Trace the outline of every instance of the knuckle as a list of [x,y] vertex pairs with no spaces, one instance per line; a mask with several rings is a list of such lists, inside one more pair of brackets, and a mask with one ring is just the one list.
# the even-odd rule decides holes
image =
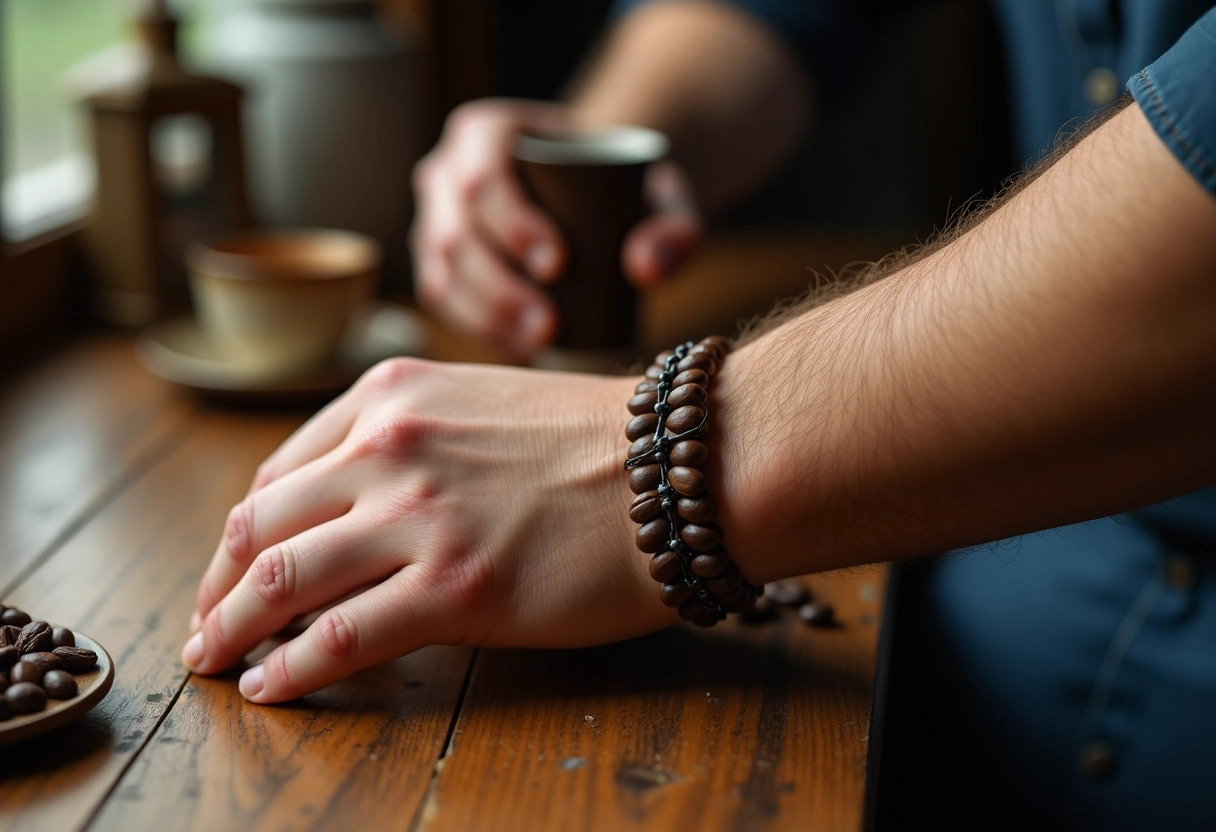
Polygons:
[[254,558],[253,545],[253,505],[252,500],[247,498],[232,508],[229,513],[225,525],[223,535],[225,547],[230,557],[240,565],[246,565]]
[[480,556],[467,546],[451,547],[441,561],[424,570],[418,579],[427,594],[442,600],[443,607],[461,613],[468,613],[486,608],[493,603],[497,581],[491,558]]
[[256,596],[267,606],[273,606],[283,603],[294,594],[297,574],[297,558],[286,545],[279,545],[262,552],[253,562],[253,589]]
[[352,618],[339,608],[327,610],[316,622],[318,645],[324,653],[335,659],[348,659],[356,655],[359,649],[359,634]]
[[493,175],[491,171],[482,169],[468,172],[458,183],[458,191],[463,202],[467,204],[476,202],[490,185]]
[[418,359],[407,357],[394,357],[379,362],[365,373],[361,381],[362,386],[369,387],[375,392],[388,392],[395,389],[401,385],[420,378],[426,371],[428,366],[426,362]]
[[370,426],[357,440],[354,451],[356,458],[397,458],[412,455],[425,435],[429,426],[428,421],[419,416],[411,414],[399,414]]

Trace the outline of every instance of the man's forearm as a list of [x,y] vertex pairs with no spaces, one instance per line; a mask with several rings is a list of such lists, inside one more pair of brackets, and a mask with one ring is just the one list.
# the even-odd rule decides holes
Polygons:
[[609,38],[584,82],[580,84],[572,100],[576,118],[588,123],[638,123],[661,129],[672,138],[674,155],[691,176],[701,204],[711,210],[732,202],[754,187],[790,153],[804,130],[809,108],[809,91],[799,65],[775,33],[743,12],[725,4],[700,0],[668,0],[644,5],[627,16]]
[[1195,182],[1162,144],[1134,105],[1117,115],[959,239],[890,277],[802,315],[743,348],[728,360],[715,391],[721,469],[715,473],[725,537],[751,580],[937,551],[1128,510],[1216,481],[1216,201]]

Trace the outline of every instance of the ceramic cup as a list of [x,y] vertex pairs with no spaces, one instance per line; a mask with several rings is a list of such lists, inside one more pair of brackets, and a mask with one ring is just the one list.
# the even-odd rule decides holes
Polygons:
[[197,242],[187,251],[191,290],[201,331],[223,360],[240,366],[250,374],[277,379],[306,372],[332,361],[356,312],[373,294],[381,258],[379,247],[371,238],[350,232],[324,229],[254,230],[223,233]]
[[568,255],[565,273],[549,289],[559,311],[560,323],[554,345],[561,360],[557,362],[542,357],[541,364],[561,363],[579,369],[593,369],[609,356],[627,357],[636,340],[637,291],[625,280],[621,265],[622,246],[629,231],[647,212],[642,186],[647,167],[667,155],[668,141],[663,134],[643,127],[617,126],[603,129],[554,133],[524,133],[517,138],[512,151],[527,193],[556,221],[564,236]]

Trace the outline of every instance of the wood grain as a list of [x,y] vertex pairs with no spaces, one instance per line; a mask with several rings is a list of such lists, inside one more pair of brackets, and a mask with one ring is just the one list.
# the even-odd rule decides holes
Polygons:
[[300,416],[210,415],[188,438],[96,514],[8,596],[13,603],[46,620],[87,632],[105,646],[116,664],[114,689],[101,704],[81,721],[9,750],[0,757],[0,829],[37,831],[80,828],[92,814],[159,724],[183,687],[187,675],[178,658],[198,579],[213,550],[228,509],[245,491],[256,464],[298,424]]
[[132,359],[130,338],[111,336],[80,342],[58,354],[36,370],[14,380],[0,392],[0,526],[5,538],[0,554],[0,600],[4,597],[24,570],[132,476],[183,439],[196,416],[187,403],[162,382],[143,371]]
[[872,674],[883,572],[874,570],[849,577],[821,576],[811,581],[818,596],[834,601],[844,625],[831,629],[810,629],[788,614],[780,622],[756,626],[730,624],[708,631],[681,627],[623,644],[576,651],[483,651],[478,657],[450,749],[420,823],[421,830],[716,829],[860,829]]

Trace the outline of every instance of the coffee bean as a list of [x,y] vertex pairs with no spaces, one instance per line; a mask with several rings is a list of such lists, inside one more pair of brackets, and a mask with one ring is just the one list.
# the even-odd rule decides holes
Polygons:
[[8,608],[0,616],[0,623],[11,626],[22,627],[27,624],[32,620],[28,614],[21,610],[14,608]]
[[654,406],[658,400],[658,390],[638,393],[628,401],[627,406],[630,413],[635,416],[654,411]]
[[668,473],[668,479],[672,487],[680,494],[687,497],[698,497],[708,488],[704,475],[695,468],[680,466],[673,466]]
[[834,608],[829,604],[821,602],[807,602],[800,607],[798,611],[799,617],[810,626],[826,627],[834,624]]
[[630,518],[633,522],[641,524],[653,519],[663,513],[662,501],[657,492],[653,490],[637,495],[632,502],[629,511]]
[[770,599],[764,595],[760,595],[756,600],[751,609],[742,613],[741,619],[744,623],[751,624],[761,623],[774,619],[778,614],[778,609]]
[[20,661],[12,667],[9,675],[11,684],[24,683],[40,684],[43,677],[43,671],[36,665],[32,663],[24,661]]
[[51,670],[61,669],[63,665],[61,658],[53,653],[49,652],[34,652],[21,655],[22,661],[34,664],[44,673]]
[[680,372],[692,369],[698,369],[712,376],[716,370],[716,364],[713,356],[705,352],[696,352],[688,355],[677,364],[677,368]]
[[701,426],[705,418],[706,411],[702,408],[689,405],[673,410],[667,419],[666,426],[669,431],[674,434],[680,434]]
[[71,647],[75,646],[75,637],[72,631],[63,627],[54,627],[52,633],[52,647]]
[[57,647],[53,650],[53,654],[59,657],[65,670],[75,673],[79,673],[93,668],[97,662],[97,653],[85,648],[64,646],[66,647]]
[[685,384],[674,387],[667,400],[673,410],[685,406],[692,406],[703,409],[707,407],[707,395],[705,387],[697,384]]
[[769,583],[765,587],[765,591],[774,603],[784,606],[799,607],[810,599],[810,594],[806,586],[800,579],[784,579]]
[[687,384],[695,384],[708,389],[709,381],[709,377],[704,371],[697,369],[691,369],[679,373],[673,378],[672,382],[673,388],[677,388]]
[[630,489],[636,494],[640,494],[657,489],[661,481],[662,475],[660,466],[656,464],[642,465],[632,468],[629,473]]
[[69,699],[77,695],[78,689],[75,678],[68,671],[58,670],[52,670],[45,674],[43,681],[43,687],[49,697],[60,700]]
[[677,504],[677,510],[680,516],[691,523],[702,524],[712,522],[716,516],[717,510],[716,504],[710,495],[706,494],[696,498],[681,498]]
[[679,607],[693,597],[694,590],[681,581],[673,581],[663,585],[660,590],[660,599],[662,603],[670,607]]
[[4,701],[10,711],[15,714],[30,714],[41,710],[45,707],[47,700],[47,693],[35,683],[21,682],[8,687],[4,694]]
[[627,423],[626,428],[626,435],[629,440],[637,440],[649,434],[653,434],[657,426],[659,417],[657,413],[647,413],[636,416]]
[[639,528],[635,536],[635,542],[639,550],[646,553],[652,554],[664,549],[669,538],[669,527],[667,519],[662,516],[646,523]]
[[15,715],[33,714],[46,708],[48,697],[61,700],[78,695],[79,687],[73,673],[91,669],[97,665],[97,652],[76,646],[76,637],[69,628],[53,627],[44,621],[36,621],[22,610],[0,604],[0,679],[0,722],[10,719]]
[[720,575],[705,582],[710,591],[719,596],[726,596],[734,592],[738,587],[742,585],[742,577],[735,566],[732,564]]
[[690,439],[675,443],[672,447],[669,456],[672,465],[699,467],[708,460],[708,447],[704,443]]
[[729,558],[723,548],[719,547],[710,551],[696,555],[692,560],[690,566],[694,574],[703,578],[713,578],[722,574],[730,564]]
[[21,654],[47,651],[53,648],[52,637],[52,628],[44,621],[34,621],[25,625],[20,632],[16,645]]
[[681,576],[682,572],[679,554],[671,549],[654,556],[651,560],[649,566],[649,573],[653,579],[662,583],[667,583],[675,580]]
[[684,525],[680,531],[680,535],[689,548],[698,552],[706,552],[715,548],[721,541],[721,533],[717,526],[713,524],[700,525],[689,523]]

